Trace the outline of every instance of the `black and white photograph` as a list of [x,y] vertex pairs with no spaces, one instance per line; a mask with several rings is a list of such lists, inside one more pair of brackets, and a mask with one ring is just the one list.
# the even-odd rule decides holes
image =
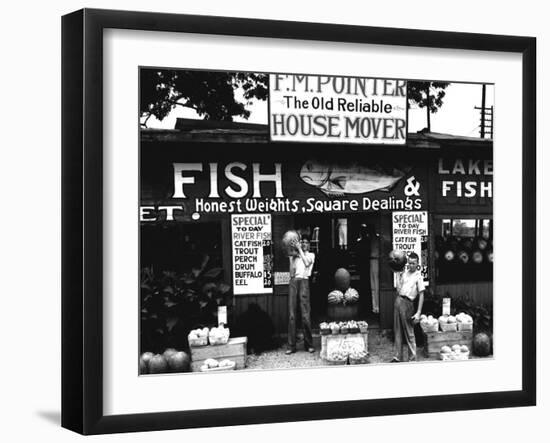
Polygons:
[[407,79],[370,77],[366,68],[365,77],[284,72],[236,72],[151,66],[139,67],[139,270],[139,354],[136,359],[140,376],[238,371],[275,370],[332,366],[396,364],[440,364],[442,373],[455,361],[499,358],[493,347],[493,268],[494,252],[493,235],[493,146],[495,115],[495,84],[444,79]]

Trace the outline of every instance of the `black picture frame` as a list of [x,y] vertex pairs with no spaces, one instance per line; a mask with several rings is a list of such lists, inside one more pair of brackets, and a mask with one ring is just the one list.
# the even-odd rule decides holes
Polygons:
[[[328,419],[536,405],[536,84],[536,38],[524,37],[400,29],[218,17],[85,9],[64,16],[62,20],[62,343],[62,426],[83,434],[92,434]],[[277,38],[434,48],[498,51],[522,54],[522,156],[523,160],[522,305],[522,389],[515,391],[431,396],[251,407],[106,416],[103,412],[102,344],[103,188],[102,108],[103,100],[103,31],[109,28],[135,30]]]

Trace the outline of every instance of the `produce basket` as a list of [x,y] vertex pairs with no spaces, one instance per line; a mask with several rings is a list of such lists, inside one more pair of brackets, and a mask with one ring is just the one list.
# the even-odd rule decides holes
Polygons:
[[236,366],[236,364],[233,360],[232,365],[228,366],[221,367],[207,368],[203,366],[200,369],[201,372],[221,372],[234,370]]
[[360,328],[358,327],[351,327],[353,328],[349,328],[349,333],[351,334],[355,334],[360,332]]
[[227,328],[221,327],[215,327],[210,329],[209,336],[209,343],[212,345],[222,345],[227,343],[229,339],[230,334],[230,330]]
[[455,361],[468,360],[470,352],[468,351],[469,352],[449,353],[441,353],[440,351],[440,359],[444,361]]
[[209,338],[210,345],[220,345],[227,344],[229,339],[229,335],[225,336],[227,337],[219,337],[215,338],[211,336]]
[[331,329],[329,328],[321,328],[320,330],[320,334],[323,335],[330,335],[331,333]]
[[421,323],[421,327],[424,333],[433,332],[437,332],[439,329],[439,325],[440,324],[436,323],[428,324],[430,323],[424,324]]
[[340,333],[342,334],[346,334],[349,333],[349,328],[347,327],[341,327],[340,329]]
[[199,337],[195,339],[189,338],[188,336],[188,342],[190,347],[199,347],[208,345],[208,337],[206,336],[202,337]]
[[447,323],[439,322],[439,324],[441,331],[446,332],[458,331],[457,330],[457,323]]
[[331,333],[334,335],[336,335],[340,333],[340,329],[339,327],[337,328],[333,328],[331,329]]
[[458,327],[458,331],[463,331],[472,332],[473,330],[473,323],[465,323],[459,322],[457,323]]

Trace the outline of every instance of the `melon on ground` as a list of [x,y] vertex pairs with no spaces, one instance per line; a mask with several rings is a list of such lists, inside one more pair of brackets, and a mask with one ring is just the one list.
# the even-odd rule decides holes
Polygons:
[[486,333],[480,332],[475,335],[473,339],[473,350],[474,354],[481,357],[485,357],[491,354],[492,348],[492,341],[490,336]]

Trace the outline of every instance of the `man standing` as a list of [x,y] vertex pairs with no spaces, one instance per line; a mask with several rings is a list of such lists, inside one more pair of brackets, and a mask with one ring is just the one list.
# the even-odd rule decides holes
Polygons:
[[[407,345],[409,361],[416,361],[416,344],[414,332],[414,324],[419,322],[421,312],[424,299],[424,293],[425,287],[422,275],[418,268],[419,258],[417,254],[413,252],[408,257],[407,264],[404,270],[397,274],[397,294],[394,306],[394,333],[395,355],[391,362],[400,362],[403,358],[403,337]],[[414,302],[418,296],[418,307],[416,311],[414,309]]]
[[296,241],[291,245],[296,248],[297,254],[289,257],[290,264],[289,303],[288,348],[285,354],[291,354],[296,352],[296,311],[299,299],[299,304],[302,318],[302,322],[304,333],[304,349],[311,353],[314,353],[310,315],[310,297],[309,278],[311,275],[315,258],[315,254],[309,251],[310,245],[309,238],[303,236],[300,242]]

